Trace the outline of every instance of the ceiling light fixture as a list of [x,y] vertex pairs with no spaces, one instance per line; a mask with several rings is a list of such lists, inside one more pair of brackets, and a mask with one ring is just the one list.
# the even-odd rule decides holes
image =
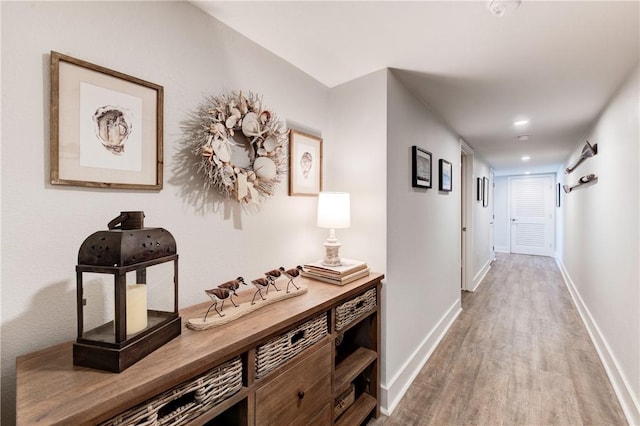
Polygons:
[[519,135],[515,138],[519,141],[528,141],[530,139],[530,135],[528,134],[521,134],[523,135]]
[[520,126],[525,125],[529,123],[529,120],[525,119],[521,120],[519,120],[514,122],[513,124],[516,126]]
[[524,161],[528,161],[532,158],[529,156],[524,156],[520,158],[522,159],[520,160]]
[[521,0],[493,0],[488,3],[488,8],[493,16],[501,17],[505,15],[509,10],[514,10],[518,8],[521,4]]

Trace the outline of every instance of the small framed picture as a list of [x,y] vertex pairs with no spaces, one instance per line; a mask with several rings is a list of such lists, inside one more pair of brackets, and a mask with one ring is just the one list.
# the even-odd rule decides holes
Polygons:
[[163,87],[131,76],[52,51],[50,61],[51,94],[50,105],[50,182],[55,185],[69,185],[86,187],[160,190],[163,185]]
[[439,159],[439,169],[440,175],[439,186],[439,190],[448,192],[452,191],[452,164],[444,159]]
[[416,146],[412,146],[412,186],[416,188],[431,188],[432,174],[432,154],[425,150]]
[[317,196],[322,189],[322,138],[294,130],[290,130],[289,141],[289,196]]
[[557,183],[556,198],[556,205],[557,207],[561,207],[561,184],[559,183]]
[[483,201],[483,181],[481,177],[477,177],[476,180],[476,201],[480,202]]
[[487,207],[489,204],[489,180],[486,176],[482,178],[483,182],[483,207]]

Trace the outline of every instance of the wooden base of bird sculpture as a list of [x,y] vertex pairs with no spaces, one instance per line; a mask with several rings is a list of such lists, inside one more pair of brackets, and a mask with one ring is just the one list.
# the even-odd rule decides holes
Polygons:
[[[297,290],[293,290],[289,292],[281,291],[270,291],[267,295],[266,290],[260,293],[264,300],[257,296],[251,292],[245,292],[234,296],[238,306],[234,306],[225,304],[223,309],[217,309],[222,307],[222,300],[218,300],[213,303],[203,304],[203,312],[207,312],[204,317],[187,319],[186,327],[193,330],[205,330],[223,325],[235,320],[261,308],[287,299],[305,294],[308,290],[305,285],[299,285]],[[256,299],[252,305],[252,296]]]

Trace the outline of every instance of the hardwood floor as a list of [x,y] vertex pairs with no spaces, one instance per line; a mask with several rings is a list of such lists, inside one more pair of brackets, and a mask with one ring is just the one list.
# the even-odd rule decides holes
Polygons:
[[420,425],[627,425],[626,420],[601,363],[570,297],[554,259],[546,257],[504,254],[498,254],[495,262],[476,293],[463,293],[462,300],[463,311],[435,351],[391,416],[370,421],[369,426]]

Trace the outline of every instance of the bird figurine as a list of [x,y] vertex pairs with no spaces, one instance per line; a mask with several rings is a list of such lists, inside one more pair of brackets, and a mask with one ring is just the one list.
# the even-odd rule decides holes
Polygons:
[[[208,315],[212,307],[222,318],[225,315],[222,311],[225,300],[230,297],[231,293],[230,289],[222,288],[216,288],[212,289],[205,290],[205,292],[213,301],[212,305],[208,309],[206,313],[204,319],[205,323]],[[217,303],[222,301],[220,310],[217,309]]]
[[269,290],[268,289],[269,285],[271,285],[270,280],[267,276],[267,278],[260,278],[253,280],[252,279],[252,283],[257,289],[257,290],[253,297],[251,304],[252,306],[255,302],[254,301],[257,294],[260,294],[262,300],[266,300],[262,294],[262,290],[265,289]]
[[241,276],[237,278],[237,279],[226,282],[222,284],[218,285],[218,288],[224,289],[228,289],[231,293],[229,299],[235,307],[239,307],[238,306],[234,301],[232,296],[237,295],[237,290],[240,286],[241,284],[246,285],[247,285],[243,278]]
[[[281,272],[279,269],[275,269],[264,273],[266,274],[264,275],[269,279],[270,283],[277,290],[275,291],[279,291],[275,284],[276,279],[281,276]],[[269,289],[267,286],[267,290],[266,292],[268,295],[268,291]]]
[[299,287],[295,285],[294,280],[294,278],[298,277],[303,270],[302,266],[299,265],[294,268],[289,269],[285,271],[284,267],[280,267],[279,269],[285,277],[289,279],[289,281],[287,285],[286,293],[289,293],[289,285],[292,284],[299,291]]

